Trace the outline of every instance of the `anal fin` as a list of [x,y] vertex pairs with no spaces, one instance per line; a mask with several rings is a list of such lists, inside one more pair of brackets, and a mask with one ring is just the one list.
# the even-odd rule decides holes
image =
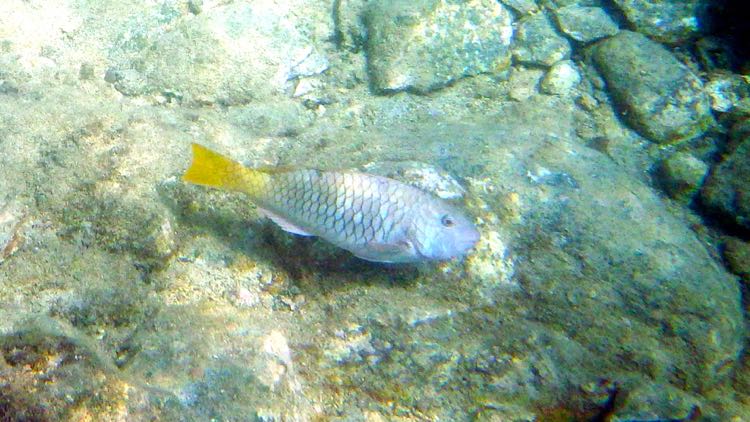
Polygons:
[[262,215],[270,219],[275,223],[283,230],[287,232],[303,236],[314,236],[314,235],[301,228],[290,222],[286,219],[266,209],[262,208],[258,208],[258,212]]

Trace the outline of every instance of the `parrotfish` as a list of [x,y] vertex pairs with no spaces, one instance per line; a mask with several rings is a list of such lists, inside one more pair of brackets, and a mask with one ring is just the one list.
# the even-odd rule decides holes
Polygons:
[[246,194],[258,208],[260,213],[270,218],[285,231],[305,236],[318,236],[366,260],[380,262],[402,263],[432,260],[446,260],[463,255],[473,248],[480,236],[476,227],[464,214],[448,203],[424,191],[393,179],[358,172],[305,169],[284,170],[278,169],[265,170],[250,168],[197,144],[192,144],[193,161],[181,179],[187,182]]

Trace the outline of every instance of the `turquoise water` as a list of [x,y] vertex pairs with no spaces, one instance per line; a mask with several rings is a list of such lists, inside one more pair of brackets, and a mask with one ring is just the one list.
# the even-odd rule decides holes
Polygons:
[[[747,363],[747,289],[750,271],[749,212],[750,90],[743,18],[733,2],[673,1],[335,1],[38,1],[6,0],[0,9],[0,421],[117,420],[315,421],[320,420],[561,421],[750,420],[750,374]],[[290,234],[262,216],[247,195],[190,185],[180,179],[191,162],[190,144],[202,144],[252,168],[272,171],[306,168],[359,172],[392,178],[425,191],[464,212],[481,233],[479,241],[465,256],[400,265],[365,261],[323,239]]]

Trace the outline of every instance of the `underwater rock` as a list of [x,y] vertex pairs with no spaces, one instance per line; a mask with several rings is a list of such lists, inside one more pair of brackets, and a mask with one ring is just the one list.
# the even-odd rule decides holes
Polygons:
[[[743,343],[743,319],[738,285],[684,222],[671,214],[658,193],[600,153],[575,142],[575,105],[570,98],[538,95],[518,103],[508,104],[484,121],[414,125],[367,136],[369,147],[390,153],[399,148],[420,161],[435,162],[443,145],[452,144],[453,166],[469,181],[467,198],[483,237],[463,265],[457,261],[421,270],[421,276],[405,275],[400,283],[349,285],[327,303],[338,322],[320,337],[324,345],[316,367],[354,402],[382,406],[383,402],[397,402],[404,411],[417,408],[436,419],[463,420],[470,409],[517,409],[539,415],[553,413],[596,416],[617,389],[620,398],[650,382],[679,390],[684,397],[699,396],[704,414],[714,411],[700,392],[727,390]],[[640,409],[662,410],[648,403],[648,394],[630,403]],[[527,398],[529,405],[519,405],[518,396]],[[320,320],[332,324],[329,316],[319,315]]]
[[708,207],[730,217],[737,224],[746,228],[750,228],[750,184],[747,177],[750,173],[750,136],[745,136],[739,145],[718,164],[712,170],[702,191],[702,199]]
[[365,164],[363,167],[364,172],[391,178],[401,181],[433,194],[443,199],[459,199],[464,196],[465,191],[458,181],[449,174],[442,170],[428,164],[414,161],[406,161],[404,162],[378,162]]
[[45,317],[38,317],[22,323],[13,331],[0,337],[0,416],[9,421],[34,420],[142,420],[154,418],[169,420],[179,419],[178,413],[169,403],[170,397],[158,391],[133,382],[120,374],[109,358],[99,351],[93,340],[70,327]]
[[[608,356],[628,356],[625,362],[618,358],[608,364],[635,372],[646,371],[663,382],[688,385],[687,390],[697,391],[727,379],[741,344],[741,315],[737,285],[682,222],[670,216],[658,196],[648,187],[634,180],[596,151],[575,146],[565,140],[569,134],[560,129],[554,130],[545,122],[559,126],[569,111],[562,103],[539,105],[546,97],[534,97],[540,99],[503,110],[499,130],[472,128],[472,134],[496,145],[487,161],[495,168],[503,169],[503,191],[516,192],[519,217],[512,230],[506,226],[506,232],[518,232],[518,238],[505,240],[515,252],[514,272],[529,300],[533,315],[548,328],[558,327],[589,350]],[[665,326],[690,348],[673,347],[663,330]],[[618,334],[624,331],[636,336],[626,340]],[[551,108],[542,113],[533,107]],[[717,343],[714,336],[724,339]]]
[[560,60],[570,57],[571,48],[568,40],[559,35],[551,22],[545,13],[539,13],[522,19],[518,24],[518,30],[513,42],[512,50],[514,59],[522,63],[534,65],[549,66]]
[[708,172],[709,168],[707,164],[687,152],[677,152],[660,163],[656,172],[660,184],[667,194],[674,199],[684,203],[689,203],[701,187],[704,179]]
[[257,313],[249,314],[238,312],[235,308],[215,304],[208,306],[166,306],[150,323],[143,326],[130,340],[133,350],[125,364],[123,372],[134,379],[147,380],[150,386],[174,397],[185,418],[196,420],[210,419],[210,415],[220,414],[227,418],[241,420],[250,415],[265,415],[266,420],[310,420],[315,413],[306,396],[301,379],[297,372],[289,343],[286,325],[279,316],[269,320],[269,314]]
[[536,94],[538,94],[540,82],[544,76],[544,71],[540,69],[520,67],[512,67],[507,84],[509,89],[508,96],[512,99],[518,101],[524,101]]
[[363,21],[365,12],[367,8],[367,0],[340,0],[333,3],[333,17],[335,28],[335,35],[337,43],[340,47],[353,52],[358,52],[364,49],[367,38],[367,30]]
[[586,7],[574,5],[556,9],[555,14],[558,24],[562,32],[571,38],[577,41],[586,43],[610,36],[615,35],[619,30],[617,25],[602,8],[596,7]]
[[577,86],[581,81],[581,76],[575,63],[570,60],[561,60],[553,65],[548,71],[541,83],[540,88],[543,93],[555,95],[564,95]]
[[0,202],[0,264],[11,256],[21,245],[22,239],[20,230],[23,222],[25,212],[21,204],[14,201],[6,203]]
[[253,103],[234,107],[227,112],[227,120],[252,138],[272,136],[294,136],[310,125],[313,119],[312,113],[306,109],[299,102],[286,99],[279,100],[267,103]]
[[622,402],[617,404],[617,408],[608,420],[615,422],[650,421],[686,421],[695,420],[694,416],[699,416],[702,403],[699,398],[671,386],[652,383],[646,383],[632,390]]
[[700,33],[700,14],[707,7],[707,1],[703,0],[614,0],[614,4],[622,11],[628,21],[634,28],[638,32],[660,41],[672,44],[683,42],[695,37]]
[[[733,112],[735,108],[742,108],[741,102],[750,98],[750,82],[741,75],[723,72],[716,72],[710,76],[708,81],[705,85],[705,89],[711,101],[712,110],[722,113]],[[749,114],[748,110],[744,110],[745,114]],[[737,110],[741,113],[743,111]]]
[[664,47],[640,34],[622,30],[619,34],[598,43],[593,47],[593,61],[606,81],[610,92],[628,123],[641,134],[653,142],[662,143],[676,143],[699,136],[704,133],[713,121],[710,111],[710,103],[699,78],[680,62]]
[[[277,3],[272,8],[262,0],[225,5],[208,9],[199,14],[177,19],[163,31],[160,27],[135,27],[123,35],[112,68],[107,74],[117,75],[115,87],[125,95],[160,95],[169,100],[185,101],[190,103],[234,105],[286,95],[293,88],[293,80],[319,74],[328,68],[328,61],[311,38],[315,31],[310,16],[324,12],[310,4]],[[297,8],[303,8],[311,13],[297,14]]]
[[724,248],[723,255],[730,271],[742,277],[746,282],[750,282],[750,243],[736,238],[729,238],[726,242]]
[[511,15],[501,4],[491,0],[472,0],[465,2],[457,2],[453,0],[421,0],[416,2],[407,0],[390,0],[378,2],[372,2],[366,13],[368,70],[372,87],[379,92],[409,90],[424,93],[440,88],[461,78],[487,72],[497,72],[508,66],[510,59],[509,47],[513,33]]
[[144,269],[151,269],[161,266],[174,252],[176,245],[171,214],[168,210],[159,204],[152,204],[145,201],[141,202],[134,198],[121,197],[111,192],[102,191],[90,196],[82,193],[72,197],[64,210],[59,210],[66,225],[66,234],[86,246],[96,243],[112,252],[128,252],[135,255]]
[[538,11],[539,7],[535,0],[500,0],[500,3],[502,3],[509,7],[519,14],[522,15],[527,15]]

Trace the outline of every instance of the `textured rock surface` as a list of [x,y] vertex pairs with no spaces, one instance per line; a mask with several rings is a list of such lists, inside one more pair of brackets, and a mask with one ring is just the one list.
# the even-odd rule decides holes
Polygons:
[[542,81],[540,87],[543,93],[551,94],[564,95],[577,86],[581,81],[581,76],[573,61],[567,60],[563,60],[554,64],[549,70]]
[[668,195],[677,200],[687,203],[694,197],[701,187],[709,169],[707,164],[688,153],[684,152],[677,152],[662,162],[657,169],[657,176],[662,187]]
[[519,101],[523,101],[534,95],[538,94],[538,90],[540,83],[544,76],[544,72],[540,69],[535,69],[513,68],[508,81],[509,92],[508,94],[511,99]]
[[511,14],[500,4],[491,0],[472,0],[464,3],[451,0],[421,0],[416,2],[405,0],[390,0],[371,4],[366,16],[368,35],[367,45],[368,67],[372,86],[379,91],[394,91],[410,89],[420,92],[427,92],[464,77],[481,73],[498,71],[508,66],[510,57],[509,48],[512,35]]
[[334,19],[336,40],[340,46],[346,49],[357,52],[364,49],[367,38],[367,30],[364,21],[364,13],[367,7],[367,2],[362,0],[341,0],[334,3],[333,17]]
[[530,14],[539,10],[539,6],[535,0],[501,0],[500,2],[511,8],[518,13],[522,15]]
[[710,103],[699,78],[680,62],[664,47],[640,34],[628,31],[624,31],[595,45],[593,52],[594,61],[607,83],[626,120],[645,137],[657,143],[673,143],[698,136],[705,132],[713,120],[710,111]]
[[20,204],[14,201],[9,201],[6,203],[0,202],[0,265],[6,259],[10,257],[21,245],[22,239],[21,231],[24,218],[24,209]]
[[614,4],[621,10],[637,31],[664,42],[675,43],[693,38],[699,33],[701,18],[700,13],[704,11],[707,4],[706,0],[614,0]]
[[737,224],[746,228],[750,228],[750,184],[748,180],[750,173],[750,135],[742,139],[737,147],[723,161],[713,168],[702,192],[703,201],[710,207],[728,216]]
[[700,402],[698,398],[676,388],[650,383],[646,383],[634,390],[624,401],[621,408],[612,414],[611,421],[624,422],[638,420],[663,420],[665,415],[672,415],[669,419],[690,420],[700,414]]
[[[711,75],[708,81],[705,85],[705,89],[711,100],[712,110],[723,113],[734,111],[750,115],[748,100],[750,97],[750,82],[741,76],[729,73],[722,72]],[[733,110],[738,107],[740,110]],[[742,111],[743,105],[745,109]]]
[[516,61],[536,65],[550,66],[556,62],[566,58],[570,55],[571,49],[569,42],[558,34],[554,26],[545,13],[540,13],[521,19],[518,25],[518,31],[513,43],[513,55]]
[[596,7],[569,6],[561,8],[555,10],[555,15],[561,31],[576,41],[585,42],[590,42],[616,34],[619,30],[617,25],[602,8]]
[[[211,8],[195,16],[169,16],[166,22],[156,26],[148,26],[149,15],[134,20],[131,26],[121,36],[112,54],[115,62],[108,72],[117,89],[127,95],[160,95],[167,99],[199,103],[240,104],[279,96],[290,90],[294,79],[319,74],[328,67],[328,61],[310,38],[315,32],[311,18],[324,11],[311,2],[282,2],[256,0],[251,2],[229,4]],[[300,15],[295,12],[303,7],[308,13]]]
[[729,268],[733,273],[743,277],[746,283],[750,280],[750,242],[746,242],[735,238],[731,238],[725,243],[724,257],[728,264]]

